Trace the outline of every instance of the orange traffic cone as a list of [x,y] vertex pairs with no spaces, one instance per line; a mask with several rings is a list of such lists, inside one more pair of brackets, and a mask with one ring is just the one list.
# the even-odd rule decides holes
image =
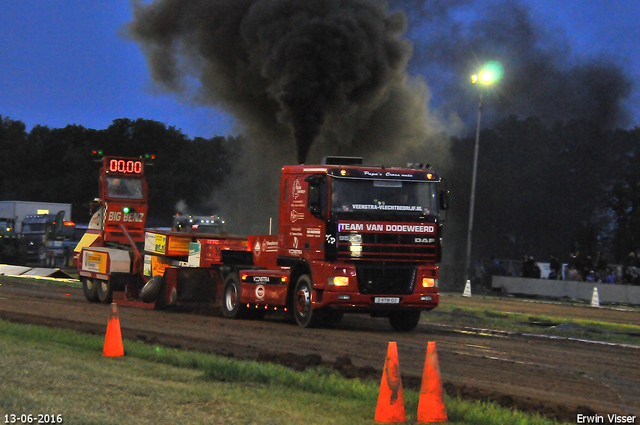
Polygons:
[[103,356],[115,357],[124,355],[120,324],[118,316],[117,307],[115,303],[112,303],[112,314],[108,322],[103,353]]
[[400,372],[396,342],[389,342],[387,355],[382,377],[375,415],[375,421],[381,423],[399,423],[405,421],[405,409]]
[[426,423],[447,422],[447,416],[445,406],[443,400],[443,392],[438,361],[435,341],[429,341],[426,355],[417,416],[418,423]]

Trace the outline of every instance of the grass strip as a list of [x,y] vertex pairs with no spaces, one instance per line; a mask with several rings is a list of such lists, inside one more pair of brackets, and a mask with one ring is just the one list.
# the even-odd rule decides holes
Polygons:
[[439,323],[486,328],[517,332],[537,333],[545,335],[569,337],[624,344],[640,345],[640,326],[636,325],[615,323],[583,319],[569,319],[560,317],[528,314],[511,312],[506,312],[448,304],[439,306],[438,308],[423,315],[423,320],[430,323]]
[[[135,341],[124,340],[125,358],[102,358],[103,338],[68,330],[16,324],[0,319],[0,420],[7,414],[62,414],[66,423],[77,424],[237,423],[242,424],[372,424],[380,383],[345,379],[329,369],[317,369],[298,372],[279,365],[264,364],[175,349],[154,346]],[[444,396],[450,424],[502,424],[537,425],[556,423],[547,419],[515,412],[485,402],[470,402]],[[418,400],[417,392],[404,390],[407,422],[415,422]]]

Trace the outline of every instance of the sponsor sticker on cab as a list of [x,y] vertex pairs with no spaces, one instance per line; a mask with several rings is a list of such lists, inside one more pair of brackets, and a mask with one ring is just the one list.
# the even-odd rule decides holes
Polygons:
[[434,224],[426,223],[396,223],[374,222],[362,222],[340,221],[338,224],[338,232],[356,232],[379,233],[412,234],[420,234],[418,235],[433,234],[436,232],[436,227]]

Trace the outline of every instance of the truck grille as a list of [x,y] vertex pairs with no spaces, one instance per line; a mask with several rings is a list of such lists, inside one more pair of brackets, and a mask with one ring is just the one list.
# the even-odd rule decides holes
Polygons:
[[[435,240],[431,243],[416,243],[416,235],[399,234],[361,234],[361,243],[355,244],[350,242],[342,241],[338,241],[338,258],[352,260],[372,260],[413,261],[417,262],[432,261],[436,261],[436,245]],[[349,233],[340,233],[339,236],[349,237]]]
[[358,282],[360,292],[364,294],[411,294],[413,291],[417,267],[410,265],[387,265],[383,263],[381,264],[360,264],[356,267],[356,271]]

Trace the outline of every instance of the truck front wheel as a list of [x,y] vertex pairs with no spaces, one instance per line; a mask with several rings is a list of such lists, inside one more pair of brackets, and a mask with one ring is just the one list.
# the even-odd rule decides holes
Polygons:
[[91,302],[95,302],[99,301],[98,296],[97,287],[98,287],[97,283],[93,280],[89,278],[82,278],[83,291],[85,296],[87,300]]
[[99,301],[103,303],[111,303],[112,299],[112,295],[113,289],[111,281],[105,280],[99,280],[97,286],[97,293]]
[[241,318],[243,311],[243,307],[240,303],[240,285],[238,277],[236,273],[230,273],[226,278],[223,291],[222,310],[224,317],[235,319]]
[[405,311],[394,311],[389,313],[389,321],[392,327],[395,331],[402,332],[409,332],[414,330],[417,326],[419,322],[421,314],[421,310],[407,310]]
[[295,287],[293,303],[293,310],[295,319],[299,326],[306,328],[316,326],[320,320],[320,316],[319,312],[312,309],[311,301],[312,291],[313,290],[310,277],[307,273],[299,277]]

